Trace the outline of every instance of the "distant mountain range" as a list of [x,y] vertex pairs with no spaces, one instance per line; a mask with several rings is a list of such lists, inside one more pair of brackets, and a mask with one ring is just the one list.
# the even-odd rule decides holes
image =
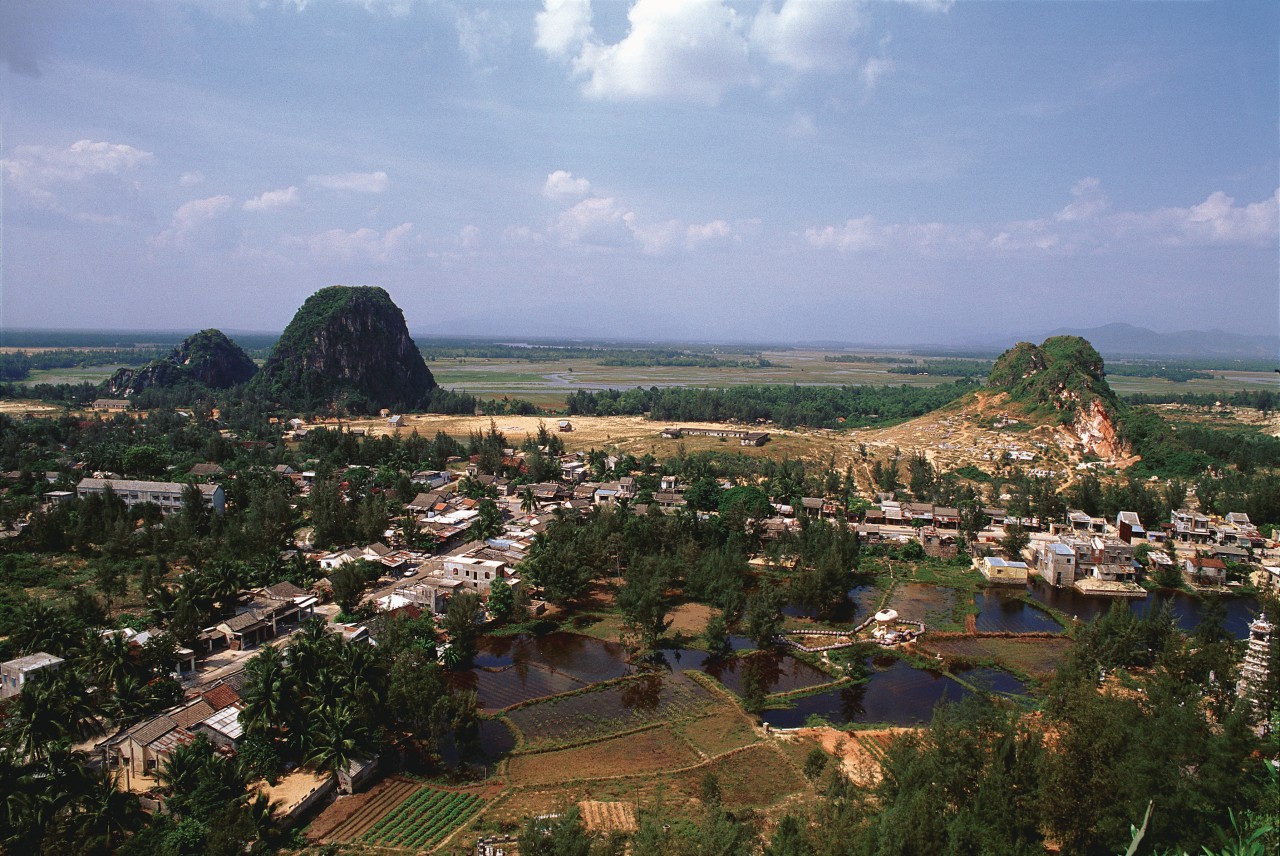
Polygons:
[[1215,329],[1206,331],[1191,330],[1163,333],[1125,323],[1113,323],[1093,328],[1063,328],[1050,331],[1049,336],[1073,335],[1085,338],[1106,357],[1153,357],[1275,359],[1280,367],[1280,336],[1239,334]]

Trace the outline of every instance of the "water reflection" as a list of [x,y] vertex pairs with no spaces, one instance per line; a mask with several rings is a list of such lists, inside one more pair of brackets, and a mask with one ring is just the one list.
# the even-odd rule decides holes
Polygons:
[[[1193,632],[1202,620],[1205,608],[1205,600],[1181,591],[1156,591],[1141,599],[1117,599],[1084,595],[1074,589],[1053,587],[1041,580],[1034,579],[1029,588],[1029,595],[1036,600],[1084,622],[1089,622],[1105,614],[1116,600],[1126,603],[1136,616],[1144,616],[1167,603],[1179,628],[1186,632]],[[1234,638],[1245,638],[1248,634],[1248,625],[1260,610],[1258,600],[1251,596],[1234,596],[1223,598],[1226,631]]]
[[[973,692],[965,685],[939,672],[916,669],[904,661],[896,660],[891,667],[875,673],[866,683],[851,687],[843,687],[795,700],[792,708],[764,711],[762,720],[774,727],[788,728],[801,727],[815,714],[835,724],[882,722],[897,725],[911,725],[929,721],[938,702],[956,702]],[[1020,695],[1026,692],[1025,685],[1009,674],[991,669],[975,669],[960,673],[964,680],[987,691]]]

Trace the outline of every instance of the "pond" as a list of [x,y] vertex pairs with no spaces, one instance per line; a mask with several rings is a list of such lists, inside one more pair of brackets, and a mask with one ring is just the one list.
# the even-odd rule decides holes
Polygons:
[[1062,626],[1044,611],[1020,598],[1025,593],[1023,589],[993,589],[975,594],[975,601],[979,611],[976,617],[976,628],[979,632],[1046,633],[1059,633],[1063,630]]
[[[792,708],[767,710],[760,715],[763,721],[774,727],[785,728],[803,727],[811,715],[817,715],[837,725],[852,723],[887,723],[902,726],[928,722],[938,702],[956,702],[973,692],[965,685],[939,672],[917,669],[898,659],[887,669],[877,672],[864,684],[844,687],[794,700]],[[959,674],[964,680],[988,691],[1021,695],[1027,691],[1022,682],[1007,673],[992,669],[974,669]]]
[[476,691],[481,709],[491,712],[523,701],[571,691],[604,680],[620,677],[635,671],[627,662],[624,646],[577,634],[555,632],[540,636],[485,636],[478,640],[475,667],[454,676],[455,685]]
[[512,751],[516,745],[516,736],[508,726],[500,720],[481,720],[478,724],[478,740],[466,746],[460,746],[451,733],[439,740],[438,751],[441,761],[446,768],[455,769],[462,765],[473,767],[492,766]]
[[918,583],[899,583],[893,590],[887,605],[897,611],[901,618],[908,621],[923,622],[929,627],[936,628],[941,625],[956,621],[957,592],[953,589],[941,586]]
[[[1053,587],[1038,579],[1034,579],[1029,590],[1030,596],[1038,601],[1085,622],[1091,621],[1104,614],[1117,599],[1084,595],[1074,589]],[[1181,591],[1162,590],[1150,593],[1145,599],[1122,599],[1136,615],[1142,616],[1152,609],[1157,609],[1167,602],[1178,625],[1184,632],[1193,632],[1200,622],[1205,608],[1205,600]],[[1224,597],[1226,631],[1234,638],[1243,639],[1248,635],[1248,626],[1261,609],[1258,600],[1251,596]]]
[[[849,590],[842,601],[823,620],[838,624],[857,624],[875,612],[883,594],[883,590],[873,585],[868,584],[857,586]],[[786,616],[796,618],[819,619],[816,611],[803,608],[797,604],[791,603],[783,607],[782,613]]]
[[670,649],[661,652],[661,664],[674,672],[701,671],[716,679],[733,692],[741,694],[743,676],[748,668],[756,670],[763,682],[767,693],[787,692],[832,682],[835,678],[785,652],[757,652],[744,657],[711,658],[706,652],[694,649]]

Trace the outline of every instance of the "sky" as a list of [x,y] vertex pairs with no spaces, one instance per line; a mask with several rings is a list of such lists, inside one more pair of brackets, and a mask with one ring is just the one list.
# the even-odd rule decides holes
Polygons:
[[425,0],[4,0],[0,5],[0,322],[4,327],[281,330],[307,295],[329,284],[384,286],[416,333],[773,342],[947,343],[1122,321],[1162,331],[1217,328],[1252,334],[1280,333],[1280,4],[1272,2],[844,2],[840,0],[547,0],[543,3]]

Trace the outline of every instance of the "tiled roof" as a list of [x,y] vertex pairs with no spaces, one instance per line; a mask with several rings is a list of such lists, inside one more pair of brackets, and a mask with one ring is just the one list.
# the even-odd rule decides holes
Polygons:
[[262,593],[268,597],[280,600],[291,600],[296,597],[306,596],[310,593],[288,581],[283,581],[261,589]]
[[212,688],[206,691],[202,695],[203,700],[207,703],[216,711],[240,701],[241,696],[229,683],[221,682]]
[[130,738],[143,745],[147,745],[177,727],[176,723],[168,716],[161,716],[152,720],[142,723],[129,731]]
[[169,718],[181,728],[189,728],[213,714],[215,710],[212,706],[202,699],[169,714]]
[[230,618],[222,623],[233,633],[240,632],[263,623],[259,617],[251,612],[244,612]]

